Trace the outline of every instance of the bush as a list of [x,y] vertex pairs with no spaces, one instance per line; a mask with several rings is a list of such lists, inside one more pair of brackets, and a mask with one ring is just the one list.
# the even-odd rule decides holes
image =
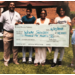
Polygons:
[[73,11],[71,11],[70,13],[70,17],[72,20],[75,16],[75,12]]

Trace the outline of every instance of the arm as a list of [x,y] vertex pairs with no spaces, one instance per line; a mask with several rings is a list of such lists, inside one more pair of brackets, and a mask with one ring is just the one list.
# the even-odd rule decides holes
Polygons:
[[49,24],[48,25],[52,24],[50,22],[50,18],[49,20]]
[[36,19],[34,23],[35,24],[39,25],[39,23],[36,23]]
[[18,22],[15,23],[15,25],[22,24],[23,23],[19,14],[18,15]]
[[0,28],[3,28],[3,23],[5,22],[4,17],[3,13],[0,17]]

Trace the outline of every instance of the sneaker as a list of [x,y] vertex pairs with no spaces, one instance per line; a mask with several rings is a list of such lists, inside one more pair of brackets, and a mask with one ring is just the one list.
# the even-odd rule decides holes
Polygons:
[[8,66],[8,62],[6,61],[4,61],[4,65],[7,66]]
[[24,58],[22,58],[22,62],[26,62],[26,59]]
[[61,66],[62,65],[62,61],[58,61],[58,65]]
[[32,58],[29,58],[29,63],[32,63]]
[[52,63],[51,67],[55,67],[56,65],[56,63]]
[[75,65],[71,63],[71,67],[73,67]]

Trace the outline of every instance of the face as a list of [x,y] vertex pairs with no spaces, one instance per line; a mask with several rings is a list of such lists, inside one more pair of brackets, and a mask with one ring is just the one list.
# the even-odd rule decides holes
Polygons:
[[63,16],[65,15],[65,12],[61,7],[60,11],[60,15]]
[[10,11],[14,11],[15,7],[15,3],[11,2],[9,5],[9,9]]
[[42,17],[40,18],[45,18],[46,16],[46,15],[45,11],[42,11],[40,16]]
[[30,10],[26,10],[26,14],[29,15],[31,14]]

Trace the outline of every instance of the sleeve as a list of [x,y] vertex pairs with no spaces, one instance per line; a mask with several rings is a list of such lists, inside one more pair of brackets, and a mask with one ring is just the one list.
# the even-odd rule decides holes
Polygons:
[[20,14],[18,16],[18,21],[21,22],[22,22],[22,20]]
[[71,20],[69,16],[68,18],[68,22],[71,22]]
[[55,18],[54,23],[57,23],[57,18]]
[[49,22],[50,24],[50,20],[49,18]]
[[4,15],[2,14],[0,18],[0,23],[3,23],[4,21]]

